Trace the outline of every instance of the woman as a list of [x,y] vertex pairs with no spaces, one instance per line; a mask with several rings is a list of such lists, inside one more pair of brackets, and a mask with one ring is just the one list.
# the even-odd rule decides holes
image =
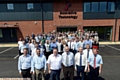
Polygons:
[[68,45],[64,39],[62,42],[63,48],[63,52],[65,52],[65,47],[68,46]]
[[46,40],[45,45],[44,43],[45,49],[44,53],[46,57],[46,59],[48,59],[48,57],[51,53],[50,49],[50,45],[49,40]]
[[57,46],[58,52],[61,56],[63,52],[63,44],[61,43],[61,39],[58,39]]

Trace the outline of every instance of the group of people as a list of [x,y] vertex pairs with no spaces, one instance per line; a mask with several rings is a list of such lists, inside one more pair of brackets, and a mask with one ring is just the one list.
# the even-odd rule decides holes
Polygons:
[[26,36],[25,40],[20,39],[18,42],[19,50],[18,69],[23,78],[31,78],[32,80],[31,76],[33,73],[35,80],[45,80],[45,74],[48,72],[50,75],[50,80],[60,80],[60,73],[63,72],[64,76],[64,80],[74,80],[74,73],[76,70],[77,76],[77,80],[87,80],[86,75],[90,75],[88,76],[90,80],[97,80],[99,74],[101,73],[103,61],[102,62],[102,57],[98,54],[99,46],[99,40],[98,33],[93,31],[87,31],[87,32],[79,30],[80,31],[72,32],[51,32],[47,34],[34,35],[33,32],[30,39],[30,36]]

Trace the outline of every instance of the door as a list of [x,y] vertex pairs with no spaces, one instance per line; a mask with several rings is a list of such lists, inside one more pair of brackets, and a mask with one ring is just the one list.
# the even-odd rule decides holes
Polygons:
[[77,31],[77,27],[71,27],[67,26],[69,27],[57,27],[57,32],[64,32],[73,31]]
[[17,42],[17,41],[16,28],[2,28],[4,29],[0,29],[1,31],[1,35],[0,42],[3,43],[13,42]]

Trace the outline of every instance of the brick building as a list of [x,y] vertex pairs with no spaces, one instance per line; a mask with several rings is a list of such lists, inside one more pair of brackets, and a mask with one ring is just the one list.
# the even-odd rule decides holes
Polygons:
[[120,15],[120,1],[118,0],[73,0],[28,0],[0,0],[0,25],[0,42],[15,42],[17,41],[19,37],[24,37],[27,35],[31,35],[32,32],[36,34],[42,33],[44,32],[45,33],[50,32],[54,30],[59,31],[66,31],[70,30],[71,31],[75,31],[81,29],[85,30],[98,31],[99,35],[101,41],[119,41],[120,39]]

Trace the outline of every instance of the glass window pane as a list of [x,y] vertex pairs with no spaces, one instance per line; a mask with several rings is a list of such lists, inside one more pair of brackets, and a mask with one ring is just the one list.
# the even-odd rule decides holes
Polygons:
[[0,29],[0,38],[3,38],[2,29]]
[[113,2],[108,2],[108,12],[114,12],[115,10],[115,3]]
[[34,7],[33,3],[28,3],[27,5],[27,9],[30,10],[30,9],[34,9]]
[[90,2],[85,2],[84,5],[84,12],[90,12]]
[[90,11],[94,12],[98,12],[98,2],[92,2],[92,10]]
[[7,6],[8,11],[9,10],[13,10],[14,9],[14,5],[12,3],[8,3]]
[[98,11],[102,12],[106,12],[107,2],[100,2],[100,10]]

